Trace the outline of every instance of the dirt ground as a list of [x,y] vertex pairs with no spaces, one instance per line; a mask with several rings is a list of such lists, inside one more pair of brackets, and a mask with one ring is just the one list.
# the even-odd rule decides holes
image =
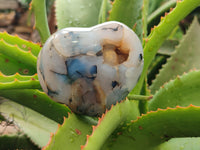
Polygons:
[[[29,11],[28,7],[22,6],[20,2],[17,0],[0,0],[0,32],[4,32],[5,31],[9,33],[9,34],[16,35],[16,34],[20,37],[24,39],[29,40],[35,42],[40,42],[40,38],[38,33],[37,30],[35,30],[33,29],[34,25],[34,15]],[[51,33],[55,32],[56,28],[55,21],[54,7],[52,5],[52,8],[48,16],[49,24],[50,29]]]

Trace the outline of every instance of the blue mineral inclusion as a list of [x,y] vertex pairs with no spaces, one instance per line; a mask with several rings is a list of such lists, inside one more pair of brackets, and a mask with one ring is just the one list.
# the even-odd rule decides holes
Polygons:
[[92,75],[96,75],[97,73],[97,67],[98,66],[94,65],[90,68],[90,74]]
[[97,67],[96,65],[92,65],[92,66],[88,64],[83,62],[80,60],[76,58],[72,58],[68,59],[65,63],[67,68],[67,75],[69,79],[71,79],[72,82],[80,78],[84,78],[93,79],[96,77],[97,71]]

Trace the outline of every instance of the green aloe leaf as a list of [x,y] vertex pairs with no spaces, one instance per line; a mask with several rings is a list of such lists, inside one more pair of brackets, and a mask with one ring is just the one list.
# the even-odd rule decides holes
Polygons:
[[35,16],[35,27],[38,31],[40,35],[42,43],[46,43],[45,42],[48,38],[50,36],[50,32],[48,24],[47,16],[46,5],[46,0],[32,0],[31,7],[31,9],[33,9]]
[[[177,0],[165,0],[165,3],[159,7],[153,12],[148,16],[148,25],[149,27],[153,27],[153,26],[158,24],[160,20],[160,18],[163,14],[164,16],[164,13],[170,11],[170,8],[174,8],[176,5]],[[158,5],[156,4],[162,3],[163,0],[159,0],[159,3],[158,0],[155,0],[150,3],[150,4],[154,3],[154,4]],[[152,6],[151,4],[149,9],[151,12]]]
[[139,37],[142,38],[142,12],[143,0],[115,0],[113,4],[113,6],[110,13],[109,20],[113,20],[121,22],[125,24],[131,28],[132,30],[134,27],[134,30]]
[[129,150],[151,150],[161,144],[171,139],[171,138],[184,137],[200,137],[200,129],[199,127],[200,121],[199,117],[200,113],[200,107],[190,106],[191,107],[181,108],[175,108],[171,109],[169,108],[165,110],[158,110],[154,112],[153,111],[141,116],[138,120],[132,121],[132,123],[128,124],[127,125],[117,138],[111,143],[107,149],[112,150],[120,150],[124,149]]
[[167,2],[168,1],[170,0],[152,0],[154,1],[150,1],[149,6],[149,12],[150,14],[160,7],[161,5],[162,7],[162,4]]
[[132,89],[131,94],[139,94],[141,90],[143,83],[146,77],[146,76],[149,66],[154,58],[158,50],[163,43],[170,34],[182,19],[185,17],[197,7],[200,5],[200,0],[194,0],[196,1],[190,0],[185,0],[183,1],[177,1],[177,4],[175,8],[168,14],[163,18],[162,17],[161,21],[157,27],[154,27],[154,29],[152,29],[151,34],[143,41],[145,41],[144,45],[144,65],[142,73],[140,78],[137,84],[133,90]]
[[149,110],[156,110],[159,108],[176,107],[177,105],[182,106],[187,106],[191,104],[198,106],[200,106],[200,100],[199,102],[200,92],[199,93],[200,85],[200,71],[192,71],[187,74],[181,75],[183,76],[179,76],[174,80],[170,81],[170,82],[165,84],[164,86],[160,88],[149,102]]
[[70,114],[68,118],[66,118],[63,124],[64,125],[59,126],[59,127],[55,134],[52,135],[48,145],[47,145],[42,149],[49,150],[53,149],[64,150],[80,150],[82,145],[86,142],[87,136],[85,135],[91,134],[92,130],[92,125],[94,125],[94,123],[92,123],[87,119],[82,116],[79,116],[74,114]]
[[166,40],[163,44],[158,51],[158,54],[169,56],[170,56],[174,53],[175,49],[175,48],[179,43],[179,41],[177,40]]
[[19,89],[41,89],[40,82],[39,82],[37,74],[36,74],[32,76],[24,76],[17,73],[14,75],[9,76],[3,75],[0,71],[0,90],[4,90]]
[[102,0],[102,2],[99,14],[99,18],[98,22],[99,24],[107,21],[108,13],[108,12],[111,8],[112,7],[110,1],[111,0]]
[[16,35],[14,36],[10,35],[6,32],[0,32],[0,72],[1,72],[7,75],[15,74],[17,72],[21,74],[30,75],[32,75],[36,73],[36,63],[38,54],[41,48],[40,45],[33,43],[29,41],[24,40],[20,38]]
[[200,138],[198,137],[194,137],[192,138],[173,138],[166,142],[161,144],[157,147],[154,149],[152,150],[199,150],[200,146]]
[[10,75],[15,74],[17,72],[24,75],[32,75],[36,73],[36,69],[31,67],[27,65],[26,65],[20,61],[18,61],[12,58],[7,56],[0,53],[0,72],[4,73],[2,74]]
[[19,73],[13,74],[15,75],[11,75],[7,76],[9,75],[4,75],[4,74],[0,72],[0,83],[6,83],[11,82],[17,79],[17,80],[22,81],[37,80],[38,80],[38,78],[37,74],[31,76],[25,75],[20,75]]
[[28,108],[18,104],[14,102],[8,101],[4,101],[0,106],[0,111],[8,120],[12,119],[18,126],[34,143],[40,147],[41,147],[45,146],[48,142],[50,137],[50,133],[55,132],[57,128],[57,122],[53,121],[54,120],[49,119],[42,115]]
[[102,1],[103,0],[63,0],[56,0],[56,16],[58,27],[58,29],[60,29],[68,27],[89,27],[98,24],[99,16],[99,12],[101,7]]
[[1,53],[7,56],[11,57],[16,60],[21,62],[31,67],[36,68],[37,58],[36,56],[31,53],[31,51],[25,51],[22,49],[17,45],[12,45],[8,43],[6,43],[4,39],[1,39],[0,42],[0,53]]
[[10,44],[11,45],[16,45],[21,49],[25,51],[31,51],[31,53],[37,57],[41,49],[40,45],[32,42],[30,41],[25,40],[20,38],[16,35],[15,36],[11,35],[10,35],[6,32],[0,32],[0,39],[3,39],[5,42]]
[[136,102],[134,101],[125,100],[125,101],[115,105],[109,111],[102,115],[103,116],[99,119],[98,124],[97,126],[93,127],[93,132],[87,139],[85,146],[83,146],[83,150],[90,150],[99,149],[103,147],[107,140],[111,141],[114,140],[116,135],[111,136],[114,131],[117,132],[115,130],[128,122],[130,122],[130,120],[134,120],[140,115],[137,106]]
[[14,89],[12,90],[0,90],[0,96],[18,103],[31,109],[59,123],[61,123],[63,122],[63,118],[64,116],[67,117],[69,112],[71,112],[69,108],[64,105],[58,103],[50,99],[45,93],[35,89]]
[[[111,108],[112,109],[101,116],[103,117],[99,119],[97,126],[95,122],[91,123],[91,120],[89,124],[86,121],[89,119],[83,118],[82,117],[84,116],[78,116],[74,114],[70,114],[68,119],[67,118],[62,126],[57,130],[56,134],[51,137],[51,141],[50,144],[45,147],[45,149],[66,149],[75,150],[82,149],[86,150],[90,149],[92,150],[96,149],[100,149],[106,141],[108,137],[112,134],[113,131],[123,124],[130,121],[132,119],[136,119],[138,115],[139,117],[139,112],[136,103],[133,101],[129,101],[127,100],[124,102],[116,105]],[[91,127],[93,126],[90,125],[96,125],[96,126]]]
[[0,136],[0,149],[3,150],[9,150],[7,149],[11,150],[14,149],[12,150],[17,149],[24,149],[39,150],[39,148],[32,143],[25,135],[2,135],[4,136]]
[[199,69],[200,69],[200,61],[199,57],[200,53],[200,49],[199,45],[200,41],[200,26],[196,17],[191,25],[187,33],[184,37],[179,46],[177,47],[175,52],[170,58],[160,71],[159,75],[156,78],[150,88],[153,94],[154,92],[160,88],[163,84],[171,79],[173,79],[178,75],[180,75],[194,68]]
[[[27,76],[21,75],[17,73],[13,75],[7,76],[3,74],[0,71],[0,96],[11,100],[28,107],[60,123],[64,122],[63,121],[63,116],[67,116],[67,113],[71,111],[66,107],[51,100],[45,93],[35,89],[41,89],[40,83],[39,83],[37,74],[36,74],[32,76]],[[57,113],[52,113],[50,112],[54,111]]]
[[155,79],[157,74],[158,74],[159,70],[162,66],[165,62],[166,64],[166,57],[165,56],[161,56],[159,55],[155,57],[149,68],[148,75],[148,79],[147,77],[148,81],[148,84],[151,85],[152,84],[152,80],[154,80]]

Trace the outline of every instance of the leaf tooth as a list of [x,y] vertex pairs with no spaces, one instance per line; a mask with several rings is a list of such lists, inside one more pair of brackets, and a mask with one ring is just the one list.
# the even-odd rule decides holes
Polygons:
[[16,78],[15,77],[14,82],[18,82],[20,81]]
[[20,38],[19,37],[17,34],[14,34],[14,37]]
[[88,140],[90,136],[91,135],[86,135],[87,139],[87,142]]
[[60,125],[62,124],[58,124],[58,129],[62,127],[61,126],[64,124]]
[[5,29],[3,32],[4,34],[8,34],[8,33]]
[[[144,38],[145,44],[147,44],[149,40],[148,38]],[[154,29],[152,28],[151,28],[152,30]]]
[[171,109],[171,107],[167,107],[166,109]]
[[0,76],[5,77],[5,76],[0,70]]
[[93,132],[96,128],[96,126],[95,125],[92,126],[93,130]]
[[29,2],[29,10],[32,10],[32,0],[30,4]]
[[136,120],[135,121],[139,120],[142,116],[138,116]]
[[[155,112],[151,110],[152,111],[148,111],[147,114]],[[140,116],[139,120],[141,118]]]
[[85,145],[81,145],[81,150],[83,150],[87,144],[90,137],[90,135],[86,135],[86,141]]
[[85,145],[81,145],[81,150],[83,150],[85,147]]
[[158,107],[157,111],[161,111],[163,109],[159,108]]
[[178,74],[176,78],[179,80],[181,79],[180,74],[179,76]]
[[165,17],[170,13],[165,12]]
[[164,17],[162,15],[160,19],[162,22],[164,19]]
[[102,117],[103,119],[105,115],[103,113],[101,117],[99,117],[98,124],[100,124],[102,120]]
[[198,107],[192,104],[190,104],[189,107]]
[[[47,148],[48,148],[48,147],[51,143],[53,141],[53,137],[56,135],[59,130],[64,124],[66,121],[67,120],[65,116],[64,117],[62,125],[60,124],[59,123],[57,129],[55,133],[50,133],[50,137],[48,142],[47,145],[46,145],[41,149],[44,150]],[[68,111],[68,116],[69,118],[69,114],[70,114]]]
[[34,31],[36,29],[36,25],[34,25],[33,28]]
[[55,134],[50,132],[50,139],[47,144],[48,145],[46,145],[41,149],[44,150],[50,145],[51,141],[55,135]]

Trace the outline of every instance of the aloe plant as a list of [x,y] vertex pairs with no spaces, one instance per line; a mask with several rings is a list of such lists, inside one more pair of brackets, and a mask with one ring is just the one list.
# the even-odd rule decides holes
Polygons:
[[[60,29],[71,26],[78,27],[88,27],[111,20],[119,21],[125,24],[136,32],[143,44],[144,54],[144,67],[140,78],[136,86],[123,101],[114,105],[99,118],[80,115],[75,114],[65,105],[54,102],[42,91],[38,78],[36,70],[37,58],[42,46],[50,35],[47,20],[45,0],[32,0],[32,5],[30,6],[34,13],[36,22],[35,27],[39,32],[41,37],[41,44],[37,44],[22,39],[17,36],[12,36],[5,32],[0,33],[0,118],[1,122],[13,123],[20,129],[15,135],[4,135],[2,131],[0,138],[0,149],[68,149],[73,150],[118,149],[154,150],[177,149],[199,149],[200,125],[200,111],[199,92],[200,84],[199,77],[200,75],[198,54],[200,53],[199,43],[200,39],[200,26],[197,18],[194,19],[185,35],[178,26],[179,22],[187,16],[200,5],[200,0],[180,0],[176,1],[172,0],[159,0],[158,2],[146,0],[114,0],[114,2],[107,0],[89,0],[85,1],[77,0],[56,0],[56,14],[58,29]],[[159,18],[160,20],[158,26],[156,22]],[[150,32],[148,28],[152,28]],[[177,47],[173,47],[179,43]],[[153,81],[147,82],[155,78]]]

